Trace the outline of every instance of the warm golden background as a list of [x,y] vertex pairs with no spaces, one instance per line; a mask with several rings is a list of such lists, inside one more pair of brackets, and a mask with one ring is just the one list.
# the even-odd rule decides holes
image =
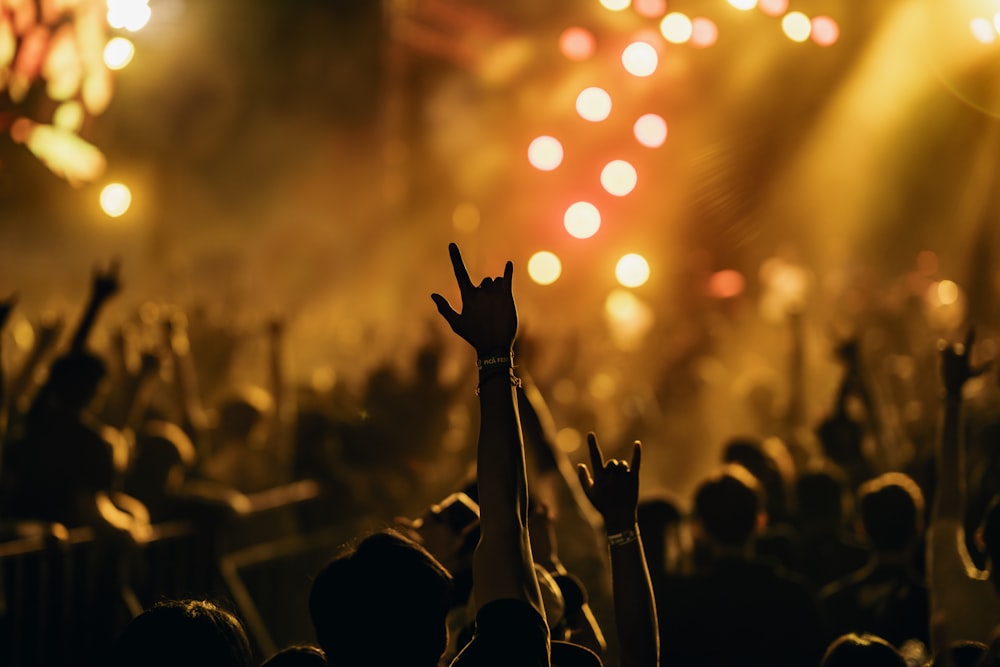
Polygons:
[[[557,418],[580,431],[597,426],[609,440],[639,435],[661,453],[662,483],[682,490],[723,437],[756,428],[787,404],[788,310],[802,309],[806,334],[806,424],[814,423],[828,406],[838,373],[829,351],[838,338],[859,330],[888,392],[926,370],[935,337],[956,334],[968,317],[980,323],[987,355],[997,323],[997,179],[1000,53],[995,0],[636,1],[609,8],[594,0],[143,0],[41,2],[42,13],[27,17],[21,0],[0,0],[0,83],[0,293],[20,293],[19,318],[32,323],[47,312],[78,313],[94,262],[121,256],[127,289],[105,321],[113,327],[145,300],[206,308],[223,321],[252,327],[273,314],[288,318],[290,368],[297,382],[356,383],[385,360],[407,368],[417,346],[442,329],[428,294],[438,289],[454,296],[445,243],[458,241],[474,274],[497,273],[511,257],[525,330],[536,342],[531,369],[551,395]],[[29,151],[31,123],[52,124],[63,101],[83,101],[77,135],[104,154],[104,162],[64,135]],[[589,239],[573,239],[562,226],[565,207],[578,200],[592,201],[602,212],[602,227]],[[75,42],[35,72],[9,46],[25,48],[32,30],[41,56],[66,24],[79,31]],[[602,166],[612,159],[629,160],[639,174],[635,189],[623,198],[607,194],[598,180]],[[614,101],[606,121],[587,122],[573,109],[577,94],[588,86],[602,86]],[[622,65],[621,52],[636,39],[654,45],[659,58],[651,76],[633,77]],[[564,161],[553,172],[534,169],[527,160],[529,142],[542,134],[559,139]],[[129,38],[136,52],[129,65],[109,75],[93,57],[114,35]],[[662,147],[644,148],[631,134],[634,120],[647,112],[663,116],[670,130]],[[614,264],[627,252],[647,258],[650,279],[636,288],[618,286]],[[533,284],[525,267],[538,250],[557,254],[563,271],[552,285]],[[106,8],[148,6],[148,22],[135,32],[103,23]],[[131,189],[132,206],[115,219],[101,211],[100,192],[113,181]],[[593,35],[593,53],[573,60],[559,47],[562,33],[576,26]],[[660,24],[667,13],[683,14],[700,26],[693,40],[667,41]],[[249,343],[235,373],[257,378],[261,346]],[[53,161],[93,169],[77,178],[60,178],[44,165]],[[796,37],[791,11],[825,27]],[[448,360],[465,364],[470,353],[456,346]],[[905,422],[906,392],[892,396]]]

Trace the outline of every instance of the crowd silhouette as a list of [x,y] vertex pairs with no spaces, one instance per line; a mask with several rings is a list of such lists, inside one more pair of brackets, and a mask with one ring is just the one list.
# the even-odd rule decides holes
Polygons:
[[[103,309],[124,287],[116,261],[93,271],[88,300],[72,332],[54,317],[31,324],[31,342],[0,363],[0,663],[15,665],[456,665],[837,667],[847,665],[983,667],[1000,664],[1000,484],[994,370],[978,359],[975,329],[966,324],[962,342],[923,341],[910,393],[924,409],[907,423],[891,419],[860,336],[831,346],[843,374],[824,418],[803,424],[802,313],[790,315],[793,370],[786,418],[760,421],[761,432],[732,434],[689,498],[643,489],[651,447],[636,440],[609,445],[592,432],[576,465],[559,445],[545,390],[531,379],[541,343],[520,337],[513,265],[508,261],[500,274],[474,281],[456,244],[449,251],[458,299],[432,294],[433,304],[454,335],[474,350],[458,378],[444,379],[445,343],[435,336],[416,353],[412,380],[387,365],[372,372],[361,391],[291,389],[282,365],[286,322],[268,319],[255,331],[267,347],[266,381],[250,386],[229,381],[235,337],[198,310],[148,302],[110,334],[100,353],[91,342]],[[0,302],[0,332],[19,305],[14,295]],[[464,455],[453,443],[466,435],[473,444]],[[684,393],[664,380],[660,397]],[[601,422],[582,412],[581,432]]]

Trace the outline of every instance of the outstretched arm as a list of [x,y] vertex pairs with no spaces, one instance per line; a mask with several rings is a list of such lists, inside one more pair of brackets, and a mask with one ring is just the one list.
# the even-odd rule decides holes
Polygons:
[[639,471],[641,460],[641,443],[635,441],[631,465],[623,461],[613,460],[605,461],[595,434],[589,433],[588,440],[593,475],[583,463],[579,467],[579,476],[587,496],[604,518],[611,554],[614,606],[623,667],[656,667],[659,663],[659,641],[657,617],[651,582],[638,529],[636,511],[638,500]]
[[473,585],[477,611],[489,601],[508,598],[526,601],[544,617],[539,587],[534,573],[527,521],[527,489],[522,436],[519,421],[512,368],[512,347],[517,328],[517,316],[511,288],[513,266],[508,261],[502,277],[484,279],[478,286],[473,285],[459,250],[455,244],[449,244],[449,250],[462,301],[460,313],[455,311],[443,296],[434,293],[432,297],[439,311],[454,331],[476,349],[478,359],[481,419],[478,443],[478,478],[481,533],[473,564]]
[[113,259],[105,270],[96,268],[93,274],[90,296],[87,305],[74,333],[71,343],[71,349],[75,351],[84,349],[101,307],[115,294],[120,290],[119,263],[117,259]]
[[961,426],[962,393],[965,382],[985,371],[985,367],[973,367],[970,362],[971,348],[974,341],[974,330],[970,329],[963,343],[954,345],[940,344],[943,390],[943,407],[939,438],[935,457],[937,486],[932,508],[932,522],[943,519],[962,520],[964,509],[964,474]]

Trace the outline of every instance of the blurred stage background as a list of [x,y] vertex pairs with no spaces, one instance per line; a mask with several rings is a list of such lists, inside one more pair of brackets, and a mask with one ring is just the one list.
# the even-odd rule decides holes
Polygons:
[[[605,0],[130,0],[42,2],[3,0],[0,48],[4,88],[0,104],[0,293],[20,293],[19,318],[32,323],[47,312],[79,313],[93,263],[121,256],[126,289],[104,321],[113,326],[147,299],[210,310],[221,321],[252,326],[275,314],[288,318],[289,365],[296,383],[358,383],[385,359],[406,367],[418,346],[436,334],[453,345],[428,296],[434,290],[456,298],[445,244],[458,241],[474,277],[499,272],[511,257],[524,330],[534,341],[531,370],[549,395],[568,450],[592,427],[607,441],[643,436],[661,484],[682,491],[725,436],[762,429],[788,403],[788,311],[802,311],[805,331],[805,424],[815,423],[830,403],[839,372],[830,351],[839,339],[860,331],[883,376],[911,382],[935,336],[954,336],[968,317],[980,323],[988,356],[997,324],[997,178],[1000,59],[996,0]],[[82,35],[39,73],[4,50],[35,48],[43,56],[66,24]],[[93,51],[115,36],[129,39],[135,54],[124,68],[96,75]],[[127,186],[132,204],[117,218],[102,211],[101,192],[111,182]],[[260,379],[261,346],[247,345],[236,373]],[[649,274],[615,274],[619,259],[633,253],[644,258]],[[577,201],[594,205],[601,223],[585,217],[567,225],[564,213]],[[56,176],[43,162],[96,165],[71,179]],[[595,86],[608,94],[609,113],[585,99],[580,93]],[[60,72],[79,71],[80,86],[47,87]],[[118,11],[141,28],[94,26]],[[531,154],[528,148],[538,137],[552,137],[560,150]],[[559,278],[551,281],[537,252],[559,258]],[[47,144],[44,130],[18,119],[70,128]],[[602,169],[617,159],[629,167],[602,185]],[[471,352],[455,343],[450,365],[470,364]],[[103,162],[64,134],[80,136],[104,155]]]

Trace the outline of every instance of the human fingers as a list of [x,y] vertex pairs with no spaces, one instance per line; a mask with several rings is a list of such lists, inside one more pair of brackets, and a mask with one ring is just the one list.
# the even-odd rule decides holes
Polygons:
[[592,467],[595,472],[604,468],[604,458],[595,433],[591,432],[587,435],[588,446]]
[[639,471],[641,463],[641,457],[642,447],[640,441],[636,440],[633,445],[633,453],[630,467],[632,472],[637,475]]
[[431,297],[440,313],[452,328],[454,330],[460,316],[443,296],[434,292]]
[[449,243],[449,252],[454,272],[460,291],[463,295],[473,288],[473,285],[458,246],[454,243]]

